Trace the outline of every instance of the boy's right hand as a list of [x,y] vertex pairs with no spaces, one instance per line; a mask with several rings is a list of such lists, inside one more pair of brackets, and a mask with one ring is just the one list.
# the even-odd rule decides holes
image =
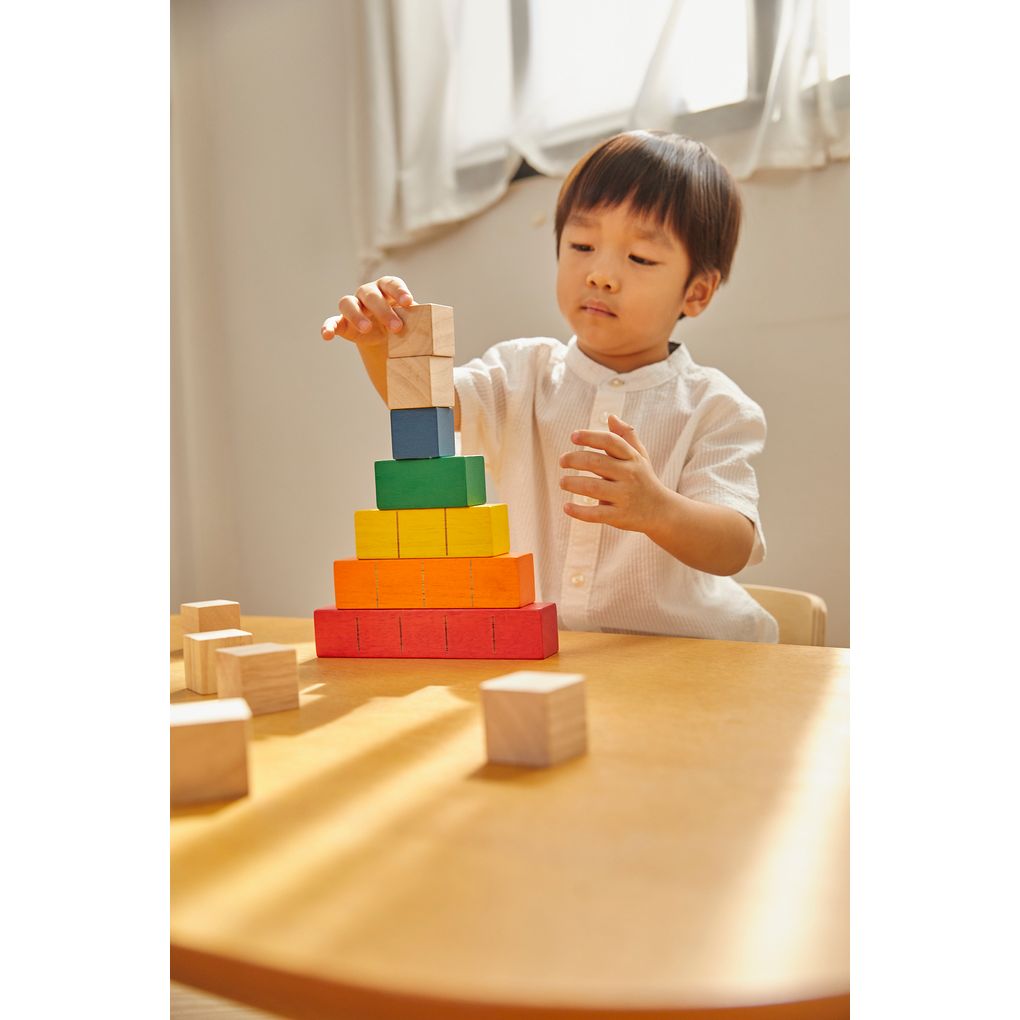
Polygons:
[[386,344],[388,336],[401,330],[404,324],[394,310],[395,306],[408,307],[414,303],[413,297],[403,280],[394,276],[385,276],[373,282],[362,285],[354,295],[344,295],[337,304],[340,315],[327,318],[321,328],[322,338],[328,341],[338,336],[363,346]]

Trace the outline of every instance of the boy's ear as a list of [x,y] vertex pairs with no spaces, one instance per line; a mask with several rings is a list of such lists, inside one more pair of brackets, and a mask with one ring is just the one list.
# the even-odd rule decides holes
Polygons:
[[697,316],[708,307],[721,281],[721,273],[717,270],[702,272],[688,285],[683,306],[681,310],[684,316]]

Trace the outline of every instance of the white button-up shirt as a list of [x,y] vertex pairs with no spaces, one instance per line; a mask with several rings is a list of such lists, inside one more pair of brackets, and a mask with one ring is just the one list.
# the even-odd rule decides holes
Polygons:
[[689,498],[737,509],[754,523],[755,539],[749,566],[764,559],[765,543],[757,508],[757,482],[749,460],[763,449],[766,425],[761,409],[720,371],[697,365],[682,345],[665,360],[620,375],[585,356],[573,339],[566,345],[550,337],[504,341],[454,372],[461,409],[461,448],[464,455],[483,454],[494,487],[487,499],[508,503],[511,551],[535,553],[537,599],[557,603],[560,627],[576,630],[630,632],[766,642],[777,641],[777,623],[731,578],[715,576],[687,567],[641,533],[570,519],[561,508],[568,499],[591,505],[597,501],[561,490],[559,456],[574,448],[569,435],[580,427],[605,431],[610,413],[633,425],[663,483]]

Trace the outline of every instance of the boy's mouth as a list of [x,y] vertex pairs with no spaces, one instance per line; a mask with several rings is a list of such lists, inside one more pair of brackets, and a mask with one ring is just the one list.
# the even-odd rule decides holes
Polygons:
[[611,311],[608,307],[600,302],[594,301],[584,303],[581,307],[582,310],[593,314],[610,317],[616,317],[615,313]]

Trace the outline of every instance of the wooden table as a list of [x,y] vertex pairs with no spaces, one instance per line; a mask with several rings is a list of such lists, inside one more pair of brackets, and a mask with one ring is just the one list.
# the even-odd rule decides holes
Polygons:
[[[171,822],[171,976],[176,980],[295,1018],[542,1017],[699,1017],[823,1017],[849,1015],[848,650],[586,633],[562,633],[560,654],[539,663],[450,660],[318,660],[310,620],[245,617],[254,638],[296,644],[300,664],[301,708],[254,719],[248,798],[173,812]],[[584,673],[588,679],[589,754],[551,769],[535,770],[486,764],[478,682],[520,668]],[[180,651],[171,659],[171,700],[198,697],[184,690]]]

